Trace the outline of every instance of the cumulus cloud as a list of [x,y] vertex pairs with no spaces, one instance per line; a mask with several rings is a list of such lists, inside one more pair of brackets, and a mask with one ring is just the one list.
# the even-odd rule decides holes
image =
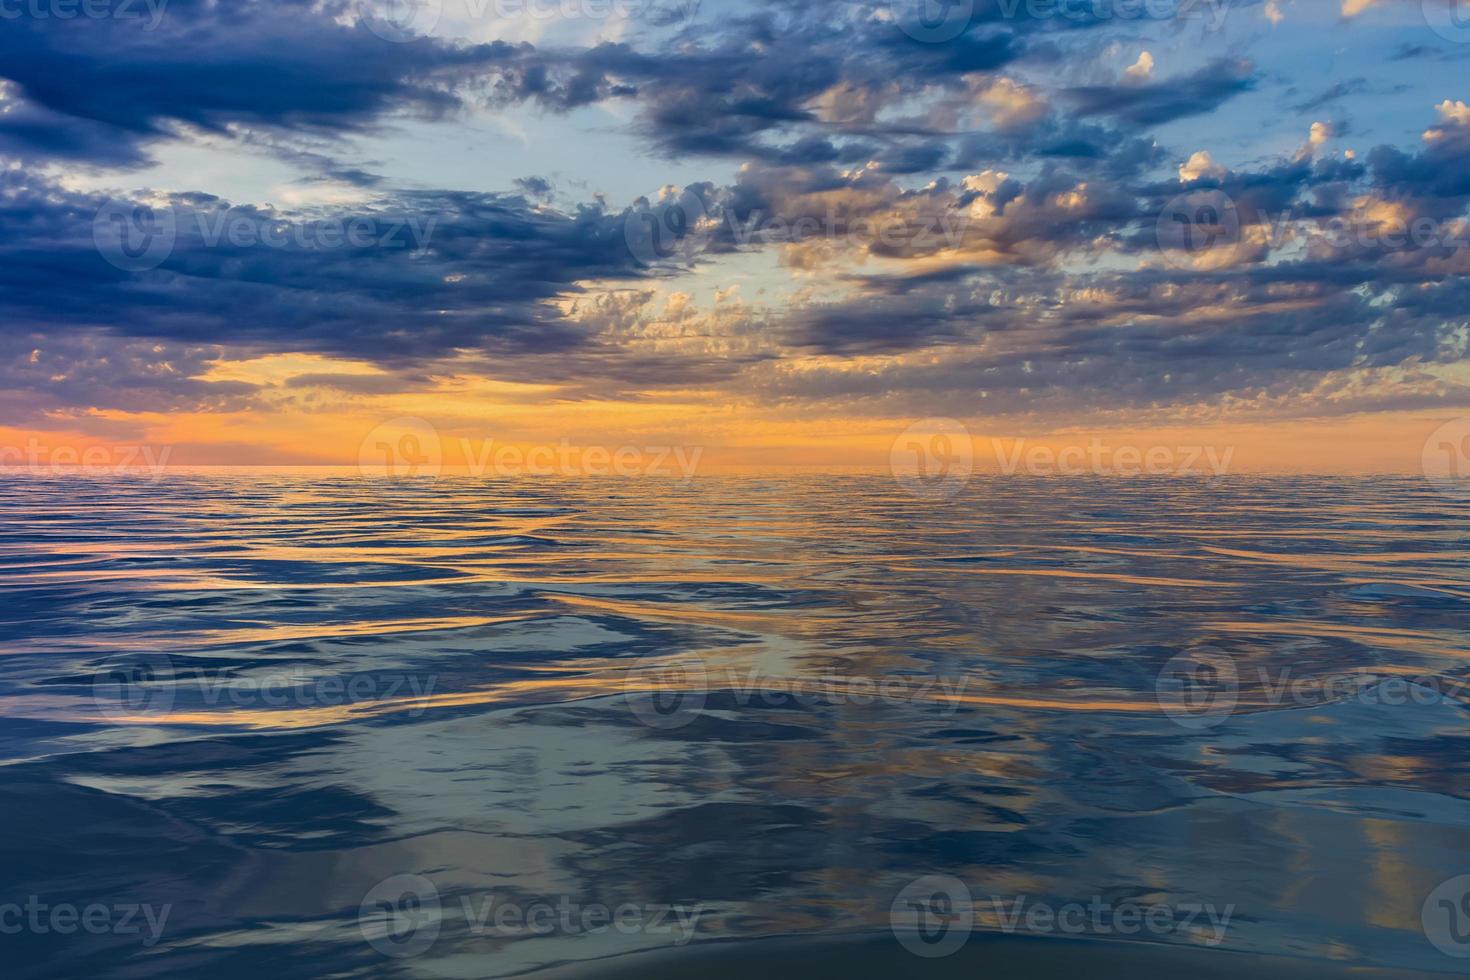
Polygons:
[[1190,183],[1206,179],[1219,180],[1227,176],[1228,170],[1214,161],[1208,150],[1200,150],[1191,155],[1188,161],[1179,167],[1179,178],[1182,183]]
[[1154,58],[1150,52],[1142,51],[1135,63],[1125,70],[1124,75],[1125,79],[1132,81],[1141,82],[1147,81],[1152,77],[1155,64]]
[[[1035,17],[983,0],[955,38],[927,44],[894,22],[889,5],[771,0],[691,28],[580,47],[422,38],[391,44],[352,16],[348,0],[174,0],[158,31],[125,33],[120,22],[7,23],[0,55],[0,336],[8,357],[6,409],[44,423],[114,412],[226,411],[270,397],[387,395],[465,373],[549,384],[564,398],[630,397],[693,386],[730,396],[943,409],[963,398],[1002,411],[1153,411],[1162,406],[1271,405],[1346,411],[1391,398],[1393,372],[1417,378],[1406,398],[1430,401],[1441,391],[1423,372],[1465,356],[1468,250],[1451,245],[1470,201],[1470,107],[1442,92],[1409,145],[1381,144],[1361,158],[1330,149],[1365,78],[1337,78],[1312,96],[1241,56],[1162,50],[1163,32],[1124,40],[1106,19]],[[665,183],[669,157],[688,183],[623,208],[558,177],[506,174],[507,193],[399,186],[336,154],[344,141],[405,118],[434,121],[485,108],[560,116],[596,107],[596,122],[634,140],[650,188]],[[118,192],[174,216],[172,247],[153,264],[109,263],[95,236],[108,197],[60,176],[63,169],[106,173],[120,189],[164,147],[227,140],[276,154],[321,178],[279,211],[205,185],[182,193]],[[307,370],[275,389],[210,373],[220,359],[303,353],[370,364],[371,371]],[[1292,113],[1267,153],[1242,152],[1223,122],[1267,86]],[[699,291],[683,277],[738,262],[790,290],[757,299],[737,288]],[[1426,219],[1448,235],[1396,245],[1385,231]],[[1212,128],[1166,146],[1168,125],[1210,116]],[[368,228],[366,240],[324,242],[325,231]],[[676,241],[668,255],[637,237],[641,228]],[[102,235],[130,235],[128,208],[102,229]],[[691,202],[696,224],[670,226]],[[1349,19],[1372,4],[1347,0]]]

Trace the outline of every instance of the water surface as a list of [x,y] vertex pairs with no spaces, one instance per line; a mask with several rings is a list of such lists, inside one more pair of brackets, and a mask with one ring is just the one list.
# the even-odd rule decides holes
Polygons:
[[[1296,479],[1169,481],[976,479],[954,500],[924,500],[871,476],[663,481],[379,481],[332,474],[220,472],[101,480],[7,477],[0,481],[0,818],[4,824],[0,901],[169,908],[157,932],[23,930],[0,941],[15,976],[494,977],[547,969],[579,975],[706,975],[725,950],[754,950],[751,972],[812,976],[819,961],[843,973],[973,975],[993,954],[1012,976],[1046,976],[1030,957],[1086,944],[1097,970],[1119,954],[1186,957],[1202,977],[1245,954],[1287,958],[1304,977],[1357,968],[1455,974],[1467,964],[1435,948],[1421,921],[1428,895],[1470,869],[1470,742],[1462,683],[1470,663],[1470,510],[1420,481]],[[893,934],[895,899],[927,875],[963,883],[972,905],[940,910],[975,933],[953,959],[907,954]],[[1060,909],[1073,902],[1167,908],[1151,931],[1007,929],[1007,907]],[[475,912],[504,907],[636,908],[640,928],[498,928]],[[692,927],[653,923],[658,908],[698,910]],[[1186,908],[1231,910],[1223,931]]]

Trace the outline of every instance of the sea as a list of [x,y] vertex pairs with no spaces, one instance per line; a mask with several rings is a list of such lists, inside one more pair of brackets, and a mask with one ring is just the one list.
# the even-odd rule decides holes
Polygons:
[[884,474],[728,475],[693,479],[375,478],[340,471],[240,469],[107,476],[5,475],[0,484],[0,952],[5,977],[704,977],[1445,976],[1470,969],[1470,502],[1412,477],[979,477],[941,493],[920,493]]

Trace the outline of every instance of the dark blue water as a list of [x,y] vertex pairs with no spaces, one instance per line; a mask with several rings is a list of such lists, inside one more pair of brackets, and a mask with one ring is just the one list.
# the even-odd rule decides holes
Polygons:
[[790,973],[978,975],[989,956],[1015,976],[1042,976],[1079,948],[1099,974],[1135,955],[1167,955],[1201,976],[1245,972],[1243,952],[1330,976],[1357,966],[1448,975],[1470,967],[1470,864],[1470,616],[1470,508],[1420,481],[1302,479],[1194,481],[976,480],[955,500],[921,500],[872,477],[658,481],[374,481],[343,476],[221,473],[107,480],[7,477],[0,484],[0,822],[0,948],[11,976],[493,977],[551,968],[580,975]]

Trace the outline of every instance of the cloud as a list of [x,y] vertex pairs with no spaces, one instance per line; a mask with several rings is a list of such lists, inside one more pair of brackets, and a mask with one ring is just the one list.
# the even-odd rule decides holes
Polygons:
[[1067,93],[1083,116],[1105,115],[1139,126],[1152,126],[1212,112],[1228,100],[1255,87],[1255,72],[1249,62],[1222,58],[1189,75],[1152,82],[1131,78],[1127,84],[1081,86],[1072,88]]
[[408,192],[378,197],[360,207],[294,214],[230,203],[207,195],[179,195],[158,205],[176,231],[176,242],[153,268],[129,271],[108,263],[94,236],[95,226],[110,234],[104,196],[74,192],[16,170],[0,172],[0,311],[8,331],[105,328],[114,335],[354,356],[391,363],[436,356],[461,348],[505,353],[568,349],[584,341],[579,331],[556,312],[550,300],[579,291],[581,280],[645,275],[627,242],[625,214],[591,206],[569,213],[531,205],[520,196],[450,192]]
[[1190,183],[1206,179],[1217,181],[1222,180],[1228,175],[1228,170],[1214,161],[1210,153],[1206,149],[1194,153],[1185,164],[1179,166],[1179,178],[1182,183]]
[[996,127],[1004,131],[1013,130],[1029,126],[1044,117],[1048,110],[1046,102],[1031,89],[1008,78],[1001,77],[992,81],[977,94],[980,100],[988,109]]
[[25,108],[23,114],[0,116],[0,152],[23,157],[49,155],[113,166],[140,163],[150,145],[188,131],[217,134],[258,127],[285,132],[322,133],[360,131],[393,111],[436,117],[462,104],[455,86],[478,73],[507,67],[529,54],[529,49],[506,44],[458,45],[424,39],[391,44],[360,23],[346,23],[353,7],[345,0],[239,0],[225,7],[203,0],[172,0],[154,30],[126,17],[79,18],[63,22],[30,18],[8,19],[0,38],[0,77]]
[[[1465,356],[1468,249],[1332,237],[1332,221],[1370,230],[1426,219],[1453,231],[1470,203],[1470,108],[1445,93],[1414,145],[1378,145],[1360,159],[1331,149],[1348,118],[1337,104],[1368,91],[1362,78],[1332,80],[1274,135],[1308,132],[1300,151],[1237,145],[1236,97],[1263,86],[1300,99],[1275,65],[1261,71],[1242,57],[1186,61],[1161,30],[1124,39],[1104,20],[1007,16],[999,3],[978,2],[966,27],[948,43],[922,43],[883,14],[887,4],[768,2],[677,30],[578,48],[420,39],[391,44],[352,18],[346,0],[175,0],[156,32],[127,32],[121,23],[80,21],[50,31],[21,21],[0,36],[0,270],[0,336],[7,356],[5,408],[19,418],[97,422],[99,412],[227,412],[280,399],[365,399],[428,390],[447,379],[509,379],[548,387],[544,399],[655,399],[684,389],[785,403],[849,399],[866,407],[944,412],[957,403],[1004,412],[1222,411],[1232,406],[1348,412],[1401,397],[1424,403],[1454,394],[1432,371]],[[655,188],[676,172],[696,182],[624,209],[593,195],[579,204],[577,179],[520,176],[511,194],[403,187],[342,155],[348,140],[402,118],[447,119],[480,107],[557,116],[594,106],[618,111],[576,116],[620,129],[641,154],[621,164]],[[155,264],[109,264],[93,237],[107,195],[77,189],[147,162],[161,146],[208,143],[270,151],[315,177],[276,195],[291,211],[233,202],[215,186],[167,196],[143,189],[124,196],[174,216],[176,241]],[[1238,222],[1221,242],[1187,255],[1166,216],[1182,194],[1226,201]],[[361,375],[328,364],[279,380],[227,380],[211,368],[223,360],[301,353],[370,365]],[[706,219],[686,254],[641,254],[628,229],[661,226],[689,193]],[[1154,128],[1218,112],[1219,128],[1184,146],[1161,146]],[[712,291],[708,275],[735,269],[743,288]],[[129,235],[127,210],[99,234]]]
[[1152,54],[1147,51],[1142,51],[1135,63],[1125,70],[1124,75],[1126,80],[1138,82],[1146,82],[1152,78],[1155,62]]
[[1392,198],[1440,198],[1437,212],[1444,214],[1460,213],[1470,195],[1470,112],[1465,103],[1446,100],[1437,106],[1439,122],[1425,130],[1422,137],[1424,146],[1419,154],[1410,154],[1392,146],[1377,146],[1369,153],[1369,161],[1382,192]]
[[1352,96],[1366,92],[1368,88],[1368,79],[1361,77],[1336,82],[1317,95],[1291,107],[1295,111],[1303,113],[1310,112]]

